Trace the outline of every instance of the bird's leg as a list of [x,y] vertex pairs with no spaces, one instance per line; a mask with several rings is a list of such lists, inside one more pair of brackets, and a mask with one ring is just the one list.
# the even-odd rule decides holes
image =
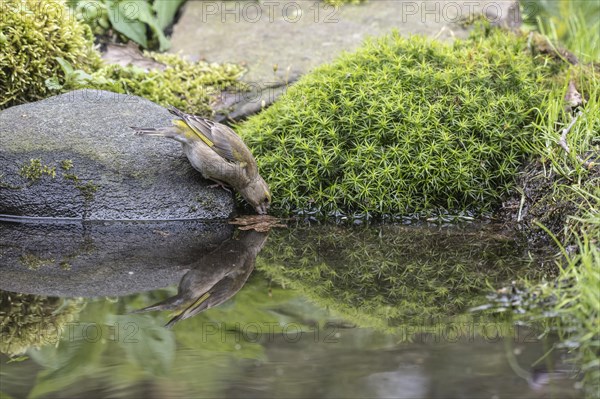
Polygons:
[[223,182],[216,179],[210,178],[208,179],[216,183],[209,186],[207,187],[211,188],[215,188],[220,187],[226,191],[230,193],[232,193],[232,190]]

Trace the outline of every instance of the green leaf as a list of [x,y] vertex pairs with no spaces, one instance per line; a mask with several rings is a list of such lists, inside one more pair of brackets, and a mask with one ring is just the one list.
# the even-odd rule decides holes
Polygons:
[[160,29],[164,31],[164,29],[170,25],[174,18],[176,13],[179,8],[186,0],[155,0],[152,7],[156,13],[157,22]]
[[92,80],[92,76],[81,70],[77,70],[73,72],[73,73],[69,78],[73,80],[76,84],[84,84]]
[[51,91],[56,91],[61,90],[63,86],[59,83],[58,77],[54,76],[45,80],[45,86]]
[[148,25],[159,40],[159,51],[165,51],[170,47],[170,43],[164,34],[163,29],[160,25],[158,21],[154,16],[150,4],[142,0],[135,1],[135,3],[139,10],[138,19]]
[[70,64],[70,63],[60,57],[55,57],[56,60],[59,64],[65,75],[69,75],[73,73],[73,68]]
[[146,26],[140,19],[140,15],[148,5],[142,1],[129,1],[118,3],[109,10],[108,15],[112,26],[120,33],[139,44],[146,49],[148,46],[146,34]]

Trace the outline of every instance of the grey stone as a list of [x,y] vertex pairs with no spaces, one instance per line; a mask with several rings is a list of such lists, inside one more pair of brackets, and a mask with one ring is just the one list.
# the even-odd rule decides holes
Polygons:
[[0,222],[0,289],[7,291],[48,296],[75,297],[116,296],[162,288],[177,283],[188,270],[200,267],[197,262],[231,237],[234,229],[230,224],[198,221],[171,221],[167,222],[114,222],[26,223]]
[[[457,24],[461,19],[484,12],[492,22],[513,17],[508,11],[513,1],[483,1],[447,0],[434,2],[390,0],[372,0],[356,5],[346,5],[336,8],[320,1],[279,0],[267,2],[245,1],[190,1],[186,3],[181,19],[174,27],[171,52],[181,52],[195,59],[205,59],[212,62],[232,62],[245,64],[249,70],[244,80],[252,84],[253,91],[279,85],[296,79],[318,65],[329,62],[342,52],[355,50],[368,36],[378,36],[396,29],[403,34],[421,34],[447,40],[456,37],[464,37],[469,33]],[[270,102],[270,98],[257,98],[256,103]],[[274,65],[278,65],[277,71],[272,70]]]
[[[233,196],[220,188],[208,188],[209,183],[191,166],[177,142],[163,138],[134,136],[130,126],[157,127],[170,125],[172,117],[163,107],[139,97],[92,90],[80,90],[36,102],[10,108],[0,112],[0,214],[31,217],[67,218],[91,220],[155,220],[228,218],[234,210]],[[45,173],[38,180],[22,177],[22,171],[33,159],[39,159],[42,164],[55,169],[55,178]],[[71,161],[72,169],[64,170],[64,161]]]
[[215,112],[214,119],[221,123],[227,123],[231,121],[237,122],[245,119],[250,116],[258,113],[273,103],[280,95],[284,94],[288,86],[283,85],[266,87],[262,88],[258,87],[251,87],[250,91],[244,93],[236,92],[221,92],[221,102],[215,104],[214,109]]

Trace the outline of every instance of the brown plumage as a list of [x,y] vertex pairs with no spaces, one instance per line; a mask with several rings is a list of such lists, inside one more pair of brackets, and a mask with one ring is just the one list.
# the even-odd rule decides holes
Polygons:
[[271,201],[271,195],[268,185],[259,174],[257,164],[250,151],[239,136],[230,128],[224,125],[205,118],[187,114],[174,107],[169,107],[169,111],[180,119],[173,120],[173,126],[155,129],[151,128],[140,128],[132,127],[137,135],[160,136],[170,138],[182,143],[184,152],[194,168],[200,172],[206,179],[212,180],[222,186],[226,185],[230,186],[240,193],[249,204],[260,214],[266,214]]

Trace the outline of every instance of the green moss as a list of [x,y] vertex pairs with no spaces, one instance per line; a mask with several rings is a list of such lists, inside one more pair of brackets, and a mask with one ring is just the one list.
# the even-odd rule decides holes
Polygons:
[[[50,176],[53,180],[56,176],[56,167],[43,164],[40,159],[31,159],[29,163],[21,167],[19,173],[21,177],[28,180],[33,183],[39,180],[45,175]],[[84,182],[74,173],[63,173],[63,179],[73,182],[75,188],[79,190],[86,201],[90,201],[93,200],[95,192],[98,190],[98,186],[92,181]],[[73,168],[73,162],[70,160],[64,160],[60,162],[60,168],[67,172]],[[9,186],[0,182],[0,186],[4,187],[17,189],[22,187]]]
[[98,186],[92,182],[81,183],[82,182],[77,175],[70,173],[64,173],[63,176],[64,179],[69,180],[73,182],[76,189],[80,191],[86,201],[90,201],[94,199],[94,193],[98,190]]
[[[23,178],[28,180],[32,183],[37,181],[45,175],[50,176],[53,180],[56,176],[56,167],[43,164],[40,159],[31,159],[29,163],[21,167],[18,174]],[[84,182],[74,173],[63,173],[63,179],[73,182],[75,188],[79,190],[86,201],[90,201],[93,200],[95,192],[98,190],[98,186],[92,181]],[[73,167],[73,162],[70,160],[60,160],[60,166],[65,172],[71,170]],[[1,182],[1,175],[0,177],[0,187],[6,188],[19,189],[23,187],[9,185]]]
[[78,182],[79,180],[78,176],[74,174],[70,173],[65,173],[64,175],[63,173],[63,178],[67,180],[73,181],[74,182]]
[[53,180],[56,176],[56,168],[48,165],[43,165],[40,159],[31,159],[29,164],[24,165],[20,168],[19,173],[20,176],[32,182],[37,181],[44,175],[50,176]]
[[51,258],[42,258],[38,256],[31,254],[24,254],[19,258],[19,262],[24,266],[31,270],[37,270],[44,266],[53,266],[55,263],[55,259]]
[[76,187],[81,193],[86,201],[90,201],[94,199],[94,195],[98,189],[98,186],[91,182],[88,182],[88,183],[76,185]]
[[59,264],[59,265],[61,269],[66,271],[71,270],[72,266],[71,263],[70,263],[66,261],[61,261]]
[[203,209],[213,209],[219,205],[215,200],[214,196],[212,194],[210,195],[202,195],[204,196],[196,195],[194,198],[194,203],[190,206],[194,207],[197,207],[196,202]]
[[244,88],[237,81],[245,71],[243,67],[233,64],[214,64],[203,62],[191,62],[173,54],[162,54],[147,52],[146,56],[167,66],[163,71],[156,69],[146,71],[133,66],[124,67],[117,65],[107,65],[99,69],[91,75],[91,79],[86,81],[75,81],[64,89],[77,89],[86,88],[106,90],[124,94],[130,94],[140,96],[164,106],[173,105],[190,113],[207,116],[213,115],[210,104],[216,100],[222,90],[237,84],[239,90]]
[[60,162],[61,168],[62,169],[65,171],[68,171],[72,169],[73,165],[73,161],[71,160],[64,160]]
[[94,48],[93,37],[89,27],[70,14],[63,0],[8,0],[3,3],[3,11],[0,17],[2,52],[0,59],[0,109],[45,98],[57,94],[80,88],[92,88],[141,96],[162,105],[173,105],[189,112],[209,116],[213,114],[210,105],[217,97],[222,89],[233,86],[245,70],[241,66],[230,64],[211,64],[204,62],[190,62],[177,55],[169,54],[145,53],[149,57],[167,66],[164,70],[144,70],[133,66],[104,65],[99,54]]
[[60,81],[64,79],[64,73],[56,58],[63,58],[77,69],[90,70],[100,62],[100,56],[93,48],[93,39],[89,28],[72,17],[66,10],[62,0],[4,0],[2,4],[2,13],[0,13],[0,27],[2,46],[0,61],[0,109],[45,98],[51,93],[45,83],[48,78],[55,77]]
[[0,291],[0,334],[2,338],[0,342],[0,352],[12,356],[17,356],[24,353],[29,348],[39,348],[45,345],[57,344],[67,323],[73,321],[85,304],[81,299],[65,299]]
[[396,33],[368,42],[355,53],[345,54],[332,64],[320,67],[291,87],[273,106],[240,126],[239,131],[257,157],[261,171],[273,190],[274,210],[284,213],[312,210],[322,214],[354,213],[417,215],[468,211],[485,212],[493,209],[514,189],[514,178],[522,161],[527,155],[526,143],[532,139],[531,124],[537,116],[535,108],[541,104],[545,96],[544,78],[551,68],[540,55],[534,59],[527,51],[527,37],[481,28],[468,40],[445,44],[419,37],[405,38]]

